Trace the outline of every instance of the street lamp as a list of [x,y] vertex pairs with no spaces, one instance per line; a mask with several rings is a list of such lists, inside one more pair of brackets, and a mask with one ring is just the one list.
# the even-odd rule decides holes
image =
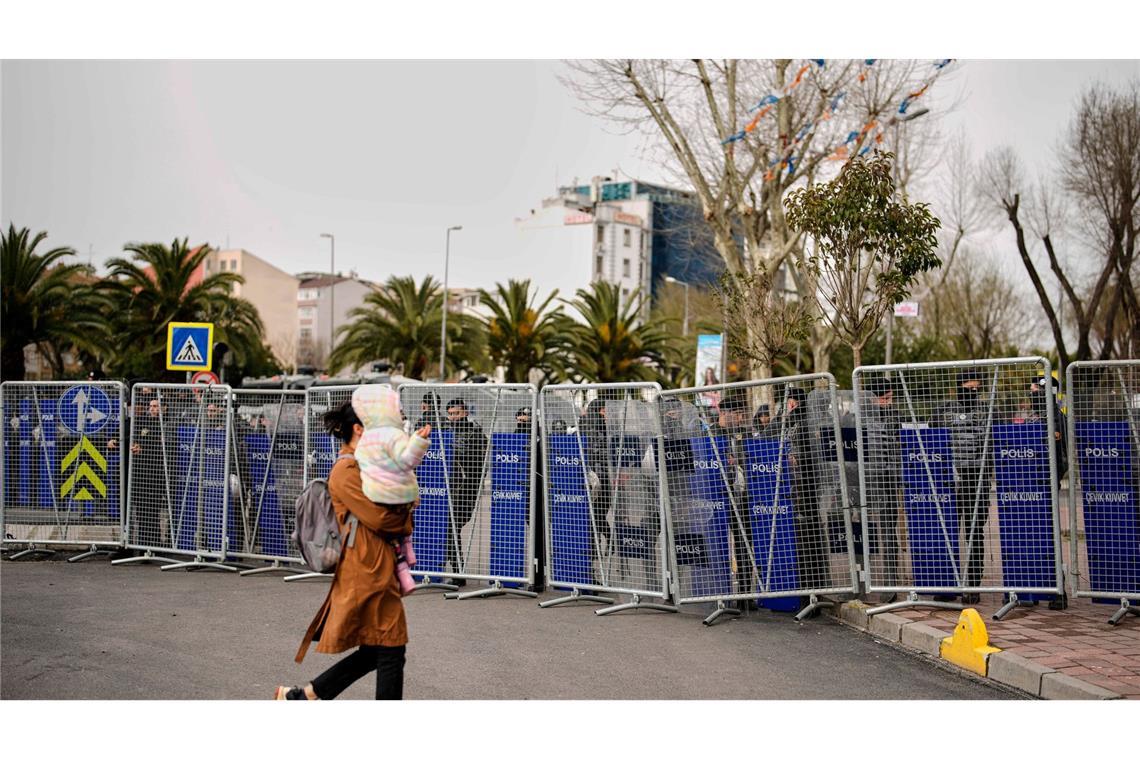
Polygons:
[[[912,121],[929,113],[929,108],[920,108],[908,114],[903,115],[894,119],[894,145],[896,152],[894,168],[896,187],[900,179],[898,170],[899,134],[899,123]],[[894,306],[887,318],[886,337],[885,363],[889,365],[892,361],[893,343]]]
[[463,228],[460,226],[452,226],[447,228],[446,234],[445,257],[445,265],[443,311],[441,330],[440,378],[441,382],[445,379],[446,337],[446,332],[448,308],[448,284],[449,262],[450,235],[452,231],[458,231]]
[[330,239],[330,272],[332,281],[330,287],[330,334],[329,353],[330,359],[333,348],[335,324],[335,287],[336,283],[335,262],[335,235],[328,233],[321,233],[320,237]]
[[667,282],[684,286],[685,290],[684,315],[683,320],[683,335],[688,336],[689,312],[689,290],[690,286],[688,283],[667,275],[664,279]]

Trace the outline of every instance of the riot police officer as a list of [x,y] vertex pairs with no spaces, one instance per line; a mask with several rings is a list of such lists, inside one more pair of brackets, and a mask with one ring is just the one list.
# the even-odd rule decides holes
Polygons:
[[[965,586],[980,586],[983,569],[985,548],[985,529],[990,509],[990,484],[993,476],[992,453],[987,445],[987,438],[990,434],[987,424],[989,412],[988,405],[981,400],[981,379],[976,370],[968,369],[959,372],[955,399],[944,404],[935,415],[934,425],[949,428],[954,477],[955,504],[958,512],[965,562],[963,582]],[[964,603],[977,603],[980,598],[977,593],[969,592],[962,596]]]

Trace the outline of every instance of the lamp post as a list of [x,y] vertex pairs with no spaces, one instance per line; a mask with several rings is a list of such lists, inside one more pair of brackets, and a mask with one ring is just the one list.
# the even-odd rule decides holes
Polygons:
[[[921,108],[911,113],[904,115],[896,119],[894,123],[894,144],[896,152],[894,167],[896,190],[900,178],[898,170],[899,134],[899,124],[911,121],[929,113],[929,108]],[[894,306],[888,315],[886,330],[885,364],[892,363],[893,343]]]
[[688,336],[689,312],[689,290],[690,286],[688,283],[667,275],[664,279],[667,282],[684,286],[685,290],[684,312],[683,321],[683,335]]
[[458,231],[463,228],[460,226],[452,226],[447,228],[446,234],[445,255],[445,268],[443,302],[443,310],[441,332],[440,375],[441,382],[445,379],[446,337],[447,317],[449,308],[448,285],[450,235],[452,231]]
[[[331,360],[331,354],[334,346],[335,326],[335,289],[336,283],[335,260],[335,235],[328,233],[321,233],[320,237],[330,239],[330,273],[332,281],[330,285],[330,332],[329,357]],[[326,363],[326,372],[328,368],[328,363]]]

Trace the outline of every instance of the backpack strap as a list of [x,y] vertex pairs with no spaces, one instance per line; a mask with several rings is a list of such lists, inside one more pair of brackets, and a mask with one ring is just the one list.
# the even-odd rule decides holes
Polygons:
[[[346,524],[349,528],[345,541],[345,547],[353,547],[355,542],[355,538],[359,522],[358,518],[350,513],[346,520]],[[355,460],[354,454],[339,454],[336,461],[344,459],[351,459]]]

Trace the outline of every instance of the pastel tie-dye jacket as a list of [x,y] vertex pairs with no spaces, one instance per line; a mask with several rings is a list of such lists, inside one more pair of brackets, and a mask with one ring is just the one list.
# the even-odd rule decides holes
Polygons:
[[355,456],[360,468],[364,494],[374,502],[393,505],[410,503],[418,498],[418,488],[415,471],[429,447],[429,441],[417,435],[409,435],[403,431],[398,392],[382,385],[363,385],[355,390],[352,396],[352,405],[365,430],[356,448]]

